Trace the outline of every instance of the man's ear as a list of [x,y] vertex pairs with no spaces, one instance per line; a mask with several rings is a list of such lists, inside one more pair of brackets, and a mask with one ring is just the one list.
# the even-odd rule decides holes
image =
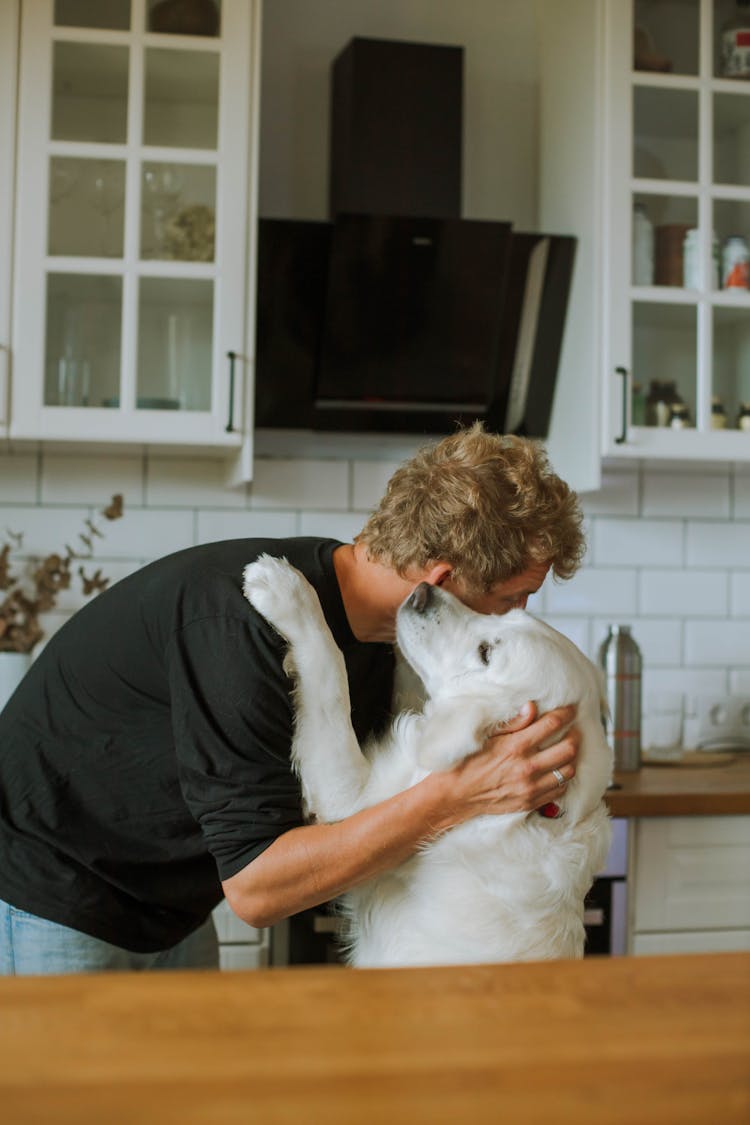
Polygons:
[[422,581],[435,586],[442,586],[447,580],[451,578],[453,571],[451,564],[444,562],[437,562],[428,568],[422,579]]

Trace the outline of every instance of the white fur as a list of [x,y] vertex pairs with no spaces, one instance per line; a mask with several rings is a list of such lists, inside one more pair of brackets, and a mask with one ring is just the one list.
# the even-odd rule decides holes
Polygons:
[[[435,770],[445,769],[481,747],[488,734],[513,716],[532,698],[541,712],[575,701],[581,740],[574,779],[555,799],[563,814],[552,820],[535,813],[477,817],[437,837],[407,862],[345,894],[341,904],[348,921],[349,962],[360,967],[530,960],[583,956],[583,900],[610,846],[610,825],[603,798],[613,766],[601,723],[601,683],[598,671],[569,640],[521,609],[499,616],[477,614],[440,589],[432,587],[427,608],[416,609],[413,596],[400,607],[397,624],[399,649],[425,685],[428,695],[423,712],[400,713],[386,738],[360,749],[351,725],[348,686],[343,658],[328,629],[315,590],[287,561],[264,556],[244,569],[244,595],[289,643],[288,669],[295,678],[295,734],[292,755],[309,817],[325,821],[342,819],[402,791]],[[487,664],[479,653],[481,645],[489,645]]]

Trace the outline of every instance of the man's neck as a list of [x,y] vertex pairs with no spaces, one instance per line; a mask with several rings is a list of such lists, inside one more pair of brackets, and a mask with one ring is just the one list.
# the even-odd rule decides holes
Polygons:
[[333,555],[334,566],[350,628],[357,640],[367,642],[391,642],[395,641],[396,613],[399,606],[421,579],[421,575],[408,578],[401,577],[392,569],[370,558],[362,545],[354,543],[336,548]]

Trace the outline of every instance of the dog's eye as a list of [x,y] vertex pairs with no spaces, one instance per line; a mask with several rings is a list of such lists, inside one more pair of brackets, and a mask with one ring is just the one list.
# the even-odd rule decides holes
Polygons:
[[492,646],[487,642],[481,642],[478,648],[478,654],[483,664],[488,665],[489,663]]

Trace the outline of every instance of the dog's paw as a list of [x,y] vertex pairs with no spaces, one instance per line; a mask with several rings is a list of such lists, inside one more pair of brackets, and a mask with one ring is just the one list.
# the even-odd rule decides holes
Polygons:
[[308,622],[319,623],[322,619],[322,612],[317,594],[305,577],[285,560],[263,555],[254,562],[247,565],[243,573],[243,593],[252,606],[287,640],[293,641],[301,628]]

